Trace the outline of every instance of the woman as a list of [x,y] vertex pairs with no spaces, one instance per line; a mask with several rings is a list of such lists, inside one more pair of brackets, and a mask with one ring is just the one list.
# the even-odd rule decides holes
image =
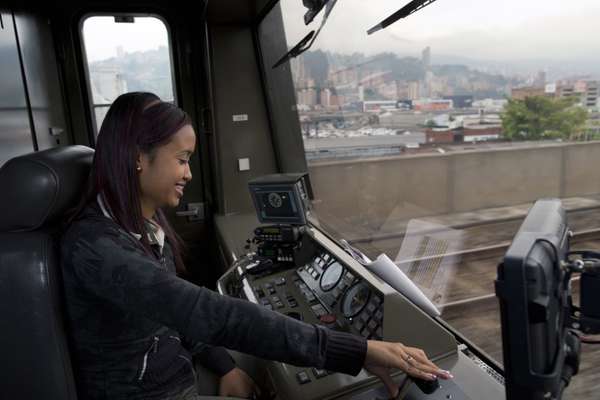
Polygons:
[[389,377],[388,368],[399,368],[422,379],[449,378],[449,373],[440,370],[418,349],[391,343],[373,341],[307,324],[264,309],[249,302],[222,296],[178,278],[176,271],[184,271],[181,254],[181,242],[164,217],[161,207],[177,207],[188,182],[192,179],[189,161],[195,149],[196,139],[189,117],[180,109],[148,93],[128,93],[117,98],[108,111],[97,139],[96,150],[86,196],[75,212],[63,237],[61,251],[69,321],[76,361],[78,389],[83,399],[130,399],[195,398],[193,357],[220,377],[219,394],[243,397],[251,396],[256,386],[244,371],[240,370],[222,346],[260,357],[305,366],[311,366],[356,375],[363,366],[381,378],[392,396],[399,390]]

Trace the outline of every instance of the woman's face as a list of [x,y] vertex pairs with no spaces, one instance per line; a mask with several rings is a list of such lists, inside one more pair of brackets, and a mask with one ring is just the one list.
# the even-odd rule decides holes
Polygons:
[[159,207],[175,207],[179,205],[180,200],[183,196],[185,186],[192,178],[189,163],[190,158],[195,148],[196,137],[192,125],[186,125],[174,134],[171,141],[167,144],[157,148],[150,154],[140,154],[137,165],[140,179],[142,215],[147,218],[151,218]]

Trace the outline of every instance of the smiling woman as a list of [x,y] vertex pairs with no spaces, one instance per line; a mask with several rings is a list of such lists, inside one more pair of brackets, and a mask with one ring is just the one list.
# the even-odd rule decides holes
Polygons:
[[[103,123],[97,140],[95,157],[86,198],[83,199],[77,211],[81,211],[91,199],[99,198],[107,207],[108,212],[115,221],[129,232],[142,233],[146,227],[145,219],[156,221],[173,247],[178,272],[184,270],[181,254],[181,241],[169,224],[160,208],[164,206],[177,206],[186,182],[192,178],[187,162],[195,147],[195,136],[189,116],[182,110],[170,103],[163,102],[155,95],[150,93],[134,92],[119,96],[112,105]],[[143,234],[140,240],[149,255],[153,254],[150,243]]]

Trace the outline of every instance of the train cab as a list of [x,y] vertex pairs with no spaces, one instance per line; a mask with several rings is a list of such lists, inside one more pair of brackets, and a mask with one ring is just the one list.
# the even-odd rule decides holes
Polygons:
[[[0,297],[2,352],[0,399],[253,399],[296,400],[453,399],[458,400],[593,399],[600,386],[599,356],[600,313],[595,296],[600,288],[600,192],[596,150],[600,155],[600,62],[594,39],[600,10],[592,0],[569,4],[536,0],[524,5],[518,1],[380,0],[200,0],[182,4],[161,0],[86,0],[43,4],[26,1],[0,5]],[[401,343],[401,364],[373,367],[371,349],[382,343]],[[244,370],[236,378],[253,390],[237,391],[223,381],[232,368]],[[431,362],[449,379],[421,379]],[[185,375],[173,388],[189,384],[188,394],[160,390]],[[177,362],[160,360],[167,350]]]

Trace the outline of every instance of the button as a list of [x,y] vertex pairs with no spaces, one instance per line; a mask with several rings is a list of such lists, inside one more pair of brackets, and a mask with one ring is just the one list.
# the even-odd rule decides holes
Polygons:
[[332,324],[336,322],[336,316],[333,314],[324,314],[319,317],[319,319],[322,323],[327,324]]
[[327,371],[322,369],[312,368],[313,373],[316,378],[319,379],[324,377],[328,375],[328,373]]
[[309,267],[307,271],[311,274],[315,273],[314,272],[314,271],[313,267]]
[[346,279],[350,280],[351,282],[354,278],[354,275],[350,272],[348,271],[346,275]]
[[367,306],[367,312],[372,315],[375,311],[377,308],[375,304],[371,303],[370,302]]
[[369,319],[369,315],[367,315],[367,314],[363,312],[360,316],[359,319],[364,323],[362,324],[366,324]]
[[320,274],[316,271],[314,271],[314,273],[312,275],[314,279],[318,279],[320,276]]
[[368,324],[368,326],[371,331],[375,331],[377,329],[378,325],[374,320],[371,320]]
[[283,303],[279,301],[280,302],[276,302],[275,304],[278,309],[283,308],[284,306],[284,304]]
[[305,371],[301,371],[297,373],[296,377],[300,385],[301,384],[305,384],[311,382],[311,380],[307,372]]

